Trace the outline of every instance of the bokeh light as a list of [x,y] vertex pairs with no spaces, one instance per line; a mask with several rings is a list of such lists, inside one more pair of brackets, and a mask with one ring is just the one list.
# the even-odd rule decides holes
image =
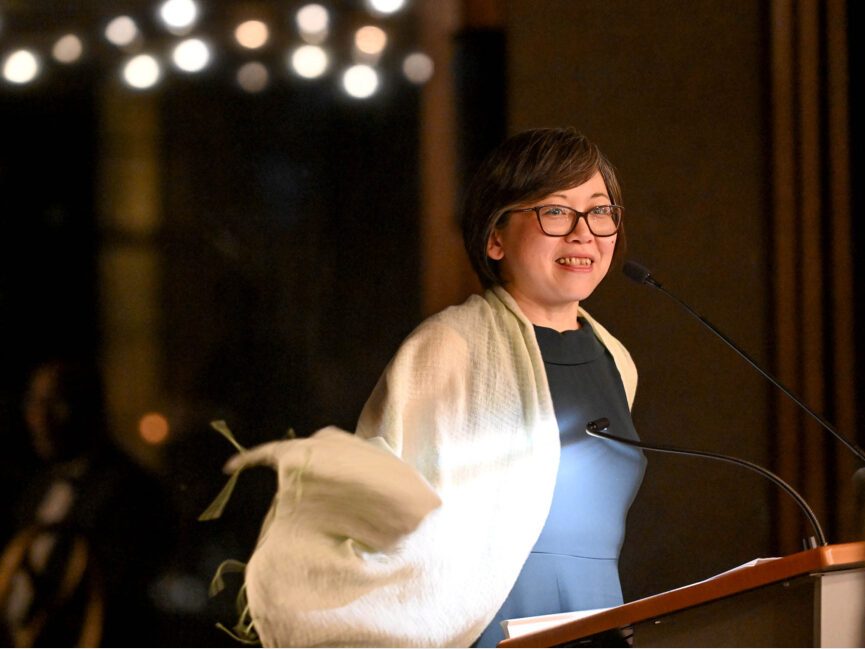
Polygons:
[[197,72],[203,70],[209,63],[211,59],[211,52],[209,47],[203,40],[196,38],[191,38],[182,41],[176,45],[172,52],[172,60],[177,68],[186,72]]
[[365,0],[365,3],[368,10],[374,13],[385,15],[392,14],[402,9],[406,4],[405,0]]
[[251,20],[241,23],[235,30],[235,40],[243,47],[249,49],[257,49],[265,45],[269,39],[270,35],[268,27],[264,22],[256,20]]
[[146,54],[142,54],[132,58],[125,64],[122,75],[125,82],[131,87],[137,89],[146,89],[154,86],[160,80],[162,72],[160,64],[153,56]]
[[141,438],[147,443],[153,445],[158,445],[163,443],[168,439],[170,431],[168,420],[164,415],[155,412],[146,414],[139,420],[138,431]]
[[290,57],[290,67],[300,76],[309,79],[318,78],[327,70],[329,63],[328,55],[324,49],[315,45],[303,45],[294,50]]
[[172,33],[181,34],[187,33],[195,23],[198,17],[199,9],[194,0],[167,0],[160,6],[159,15],[166,26]]
[[410,82],[417,84],[427,83],[434,73],[434,64],[431,58],[427,55],[421,52],[414,52],[405,57],[402,67],[403,73]]
[[387,43],[387,35],[381,28],[374,26],[364,26],[356,31],[354,41],[356,49],[364,54],[375,56],[380,55],[383,51]]
[[40,68],[40,63],[38,58],[34,52],[26,49],[21,49],[13,52],[5,59],[3,66],[3,77],[9,82],[21,85],[29,83],[39,74]]
[[328,34],[330,18],[329,14],[326,8],[319,4],[308,4],[300,8],[296,15],[296,22],[301,38],[308,43],[313,44],[320,44],[325,40]]
[[105,30],[105,36],[108,41],[119,47],[124,47],[133,43],[139,35],[139,30],[134,20],[128,16],[123,15],[115,18],[108,23]]
[[342,79],[344,89],[350,96],[361,99],[370,97],[377,91],[379,84],[378,74],[371,66],[363,64],[360,64],[349,67],[345,72]]
[[76,62],[81,58],[83,51],[83,44],[80,38],[74,34],[66,34],[57,40],[52,49],[52,55],[55,60],[61,63],[68,64]]
[[237,73],[237,81],[239,86],[248,93],[257,93],[262,91],[268,86],[270,75],[266,67],[261,62],[249,62],[240,67]]

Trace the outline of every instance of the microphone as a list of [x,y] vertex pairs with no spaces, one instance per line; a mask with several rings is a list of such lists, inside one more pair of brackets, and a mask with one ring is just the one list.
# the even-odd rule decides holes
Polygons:
[[698,320],[748,363],[815,420],[853,453],[861,462],[865,463],[865,451],[854,442],[848,439],[838,431],[823,417],[815,412],[777,379],[761,366],[733,341],[687,304],[664,288],[651,274],[648,269],[636,262],[629,260],[624,263],[623,271],[626,276],[637,283],[651,286],[668,296],[687,312]]
[[776,474],[756,464],[746,460],[721,454],[647,443],[620,437],[605,432],[609,426],[609,420],[604,418],[587,422],[586,433],[591,436],[608,440],[645,450],[679,455],[692,456],[718,460],[744,467],[754,471],[767,478],[783,490],[793,498],[808,519],[814,531],[815,536],[808,539],[806,545],[811,548],[828,545],[822,528],[815,514],[802,496],[791,486]]

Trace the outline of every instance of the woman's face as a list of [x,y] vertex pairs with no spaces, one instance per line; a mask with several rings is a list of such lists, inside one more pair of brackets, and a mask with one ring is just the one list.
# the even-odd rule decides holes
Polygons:
[[[512,295],[532,323],[561,329],[576,328],[576,310],[579,302],[589,297],[607,273],[613,256],[617,235],[598,237],[591,233],[584,218],[580,218],[574,231],[569,235],[557,237],[546,236],[541,230],[535,212],[529,210],[511,213],[505,226],[494,230],[490,236],[487,247],[489,258],[500,261],[499,268],[505,289]],[[593,177],[581,185],[554,193],[524,207],[548,204],[568,206],[585,213],[595,206],[613,204],[601,175],[598,171]]]

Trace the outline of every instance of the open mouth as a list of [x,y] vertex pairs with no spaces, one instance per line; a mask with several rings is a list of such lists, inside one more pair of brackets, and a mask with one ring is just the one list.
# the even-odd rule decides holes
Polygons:
[[563,266],[582,267],[591,267],[593,263],[593,259],[586,257],[562,257],[557,259],[556,258],[556,263]]

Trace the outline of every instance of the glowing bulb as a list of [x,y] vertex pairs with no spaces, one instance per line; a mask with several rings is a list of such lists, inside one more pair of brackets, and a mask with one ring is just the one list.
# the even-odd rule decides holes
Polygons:
[[260,62],[250,62],[243,65],[237,72],[237,81],[241,88],[247,92],[252,93],[260,92],[266,88],[269,82],[269,73],[266,67]]
[[83,51],[83,45],[81,40],[74,34],[66,34],[56,41],[52,49],[52,55],[58,62],[66,64],[73,63],[81,58]]
[[363,64],[360,64],[349,67],[345,72],[342,79],[344,89],[350,96],[361,99],[370,97],[376,92],[379,82],[377,72],[371,66]]
[[329,13],[324,7],[318,4],[309,4],[302,7],[296,14],[296,21],[301,37],[307,42],[313,44],[318,44],[324,41],[327,37],[329,24]]
[[123,70],[123,77],[126,83],[130,86],[137,89],[146,89],[155,85],[159,80],[161,76],[161,68],[157,60],[151,55],[143,54],[134,57],[127,62]]
[[3,77],[10,82],[17,84],[26,84],[33,80],[38,74],[40,66],[37,56],[33,52],[23,49],[12,52],[6,59],[3,66]]
[[403,72],[406,78],[413,83],[418,84],[426,83],[432,76],[434,71],[434,65],[432,59],[426,54],[420,52],[416,52],[408,55],[404,60],[402,67]]
[[299,76],[310,79],[319,77],[326,71],[329,62],[327,54],[321,47],[314,45],[303,45],[294,50],[290,58],[290,65]]
[[251,20],[238,25],[235,31],[235,37],[238,43],[243,47],[250,49],[257,49],[263,46],[269,40],[269,30],[266,24],[257,20]]
[[190,29],[194,24],[198,16],[198,7],[193,0],[166,0],[162,5],[159,11],[159,15],[171,32],[176,33],[184,33]]
[[138,428],[140,437],[149,444],[156,445],[163,443],[169,436],[169,424],[165,416],[159,413],[149,413],[140,418]]
[[368,55],[379,55],[385,48],[387,41],[387,35],[383,30],[375,26],[365,26],[357,30],[355,37],[355,47],[361,52]]
[[137,37],[139,33],[137,25],[132,18],[124,15],[116,18],[109,22],[105,30],[105,36],[108,41],[119,47],[123,47],[131,44]]
[[176,45],[172,53],[172,59],[177,68],[186,72],[196,72],[200,71],[206,67],[210,61],[211,55],[210,48],[201,39],[191,38],[183,41]]
[[366,0],[366,5],[368,9],[374,13],[385,15],[394,13],[403,8],[405,4],[405,0]]

